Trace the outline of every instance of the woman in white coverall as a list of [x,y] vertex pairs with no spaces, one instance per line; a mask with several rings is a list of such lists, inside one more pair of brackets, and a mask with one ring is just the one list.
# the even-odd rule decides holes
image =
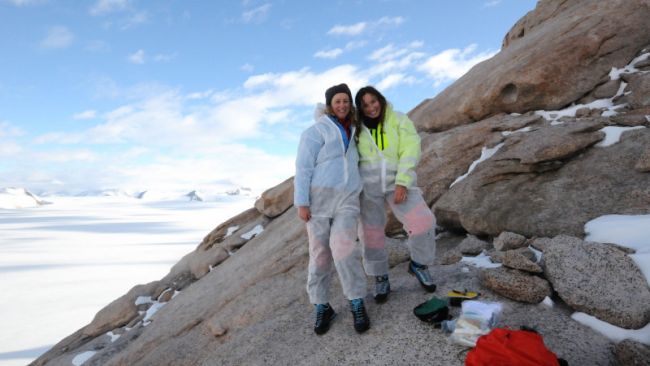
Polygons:
[[390,285],[388,277],[388,257],[385,245],[385,226],[386,222],[385,203],[389,205],[396,217],[404,226],[407,233],[411,260],[409,264],[409,273],[413,274],[427,291],[434,292],[436,287],[426,266],[433,263],[435,256],[435,219],[431,211],[422,198],[421,192],[417,186],[415,168],[421,156],[420,139],[412,122],[406,115],[394,111],[383,95],[372,86],[367,86],[357,92],[355,99],[361,125],[358,135],[358,148],[360,156],[360,172],[363,183],[363,191],[360,198],[361,208],[361,225],[360,235],[363,246],[363,257],[366,274],[376,277],[374,299],[380,303],[386,300],[390,291]]
[[333,273],[332,262],[336,268],[344,294],[349,300],[353,317],[355,330],[360,333],[369,329],[369,319],[366,312],[363,299],[366,294],[366,277],[359,257],[355,253],[361,184],[358,168],[358,154],[355,140],[356,120],[355,112],[352,106],[352,94],[346,84],[339,84],[326,90],[326,105],[318,104],[315,113],[315,123],[303,132],[301,136],[296,161],[296,173],[294,181],[294,204],[297,208],[300,219],[306,222],[309,244],[309,258],[307,289],[310,300],[316,307],[316,319],[314,330],[316,334],[325,334],[336,314],[329,302],[329,288]]

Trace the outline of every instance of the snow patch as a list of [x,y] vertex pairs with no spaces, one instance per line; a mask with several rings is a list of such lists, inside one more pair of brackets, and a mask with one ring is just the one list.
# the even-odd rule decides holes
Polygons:
[[541,304],[550,308],[552,308],[554,307],[554,303],[552,299],[550,299],[547,295],[542,302],[541,303]]
[[231,235],[237,230],[239,229],[239,228],[238,224],[237,226],[232,226],[228,228],[226,233],[225,237],[229,237]]
[[488,255],[484,251],[482,253],[474,257],[462,257],[461,262],[469,264],[479,268],[497,268],[503,266],[499,263],[493,263]]
[[587,314],[579,312],[575,312],[571,316],[574,320],[589,327],[615,342],[619,342],[625,339],[630,339],[642,343],[646,345],[650,345],[650,323],[640,329],[633,330],[621,328],[598,319],[597,318]]
[[263,232],[263,226],[259,224],[258,223],[253,229],[248,232],[241,235],[241,238],[248,240],[257,235],[258,235]]
[[140,296],[136,299],[135,304],[137,306],[139,305],[152,303],[154,302],[151,298],[150,296]]
[[81,366],[96,354],[96,351],[85,351],[85,352],[78,354],[73,358],[72,363],[75,366]]
[[613,67],[609,74],[610,80],[619,80],[621,74],[626,73],[633,73],[641,71],[636,69],[635,65],[639,62],[646,61],[644,60],[650,59],[650,53],[646,53],[639,56],[631,61],[628,65],[623,68],[617,68]]
[[610,146],[619,142],[621,135],[625,132],[630,130],[641,129],[646,128],[643,126],[629,127],[609,126],[601,129],[606,135],[604,139],[594,146],[601,147],[605,147]]
[[594,219],[586,223],[584,229],[586,235],[585,240],[588,241],[604,243],[613,243],[634,249],[637,253],[629,255],[635,262],[650,285],[650,237],[647,233],[650,226],[650,215],[606,215]]
[[114,334],[113,331],[110,331],[105,334],[110,337],[110,339],[111,343],[115,342],[118,338],[119,339],[121,335],[119,334]]
[[[558,120],[563,117],[575,117],[576,111],[582,108],[599,109],[605,109],[602,114],[602,116],[607,117],[615,116],[619,113],[618,110],[626,106],[627,104],[614,105],[614,99],[624,94],[624,90],[627,85],[624,81],[621,81],[617,93],[611,98],[599,99],[587,104],[573,104],[565,109],[554,111],[547,111],[541,110],[535,111],[535,114],[541,116],[552,123],[550,125],[556,125],[563,124],[563,122]],[[628,65],[621,69],[615,68],[613,67],[609,75],[611,80],[619,80],[621,74],[626,73],[646,72],[636,69],[634,65],[639,62],[650,59],[650,53],[646,53],[631,61]]]
[[483,147],[481,152],[481,156],[471,164],[467,172],[463,175],[457,178],[450,186],[450,188],[454,186],[457,183],[461,181],[465,178],[475,169],[477,165],[483,161],[488,159],[494,155],[505,143],[501,143],[491,148]]
[[523,128],[513,131],[503,131],[501,132],[502,136],[508,136],[515,133],[524,132],[528,132],[532,130],[533,129],[529,126]]
[[15,209],[36,207],[50,203],[42,200],[34,194],[24,188],[9,187],[0,189],[0,209]]

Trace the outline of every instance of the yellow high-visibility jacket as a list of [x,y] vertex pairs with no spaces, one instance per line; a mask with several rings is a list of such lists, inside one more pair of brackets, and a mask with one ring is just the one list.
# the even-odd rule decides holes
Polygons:
[[362,125],[357,146],[359,154],[359,168],[363,184],[363,188],[366,193],[375,195],[394,190],[396,184],[404,186],[410,189],[417,187],[415,168],[421,156],[420,138],[416,131],[412,121],[404,114],[394,111],[389,103],[386,108],[383,128],[379,125],[374,137],[366,126]]

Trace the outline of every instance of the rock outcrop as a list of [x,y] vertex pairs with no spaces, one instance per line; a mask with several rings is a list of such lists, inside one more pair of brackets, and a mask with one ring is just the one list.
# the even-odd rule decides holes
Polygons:
[[623,328],[636,329],[641,328],[650,322],[650,291],[647,280],[630,257],[619,249],[605,244],[585,242],[578,238],[562,235],[554,238],[550,246],[544,251],[545,265],[545,273],[560,297],[572,308],[595,316],[600,319]]
[[621,68],[627,64],[643,46],[650,44],[650,24],[647,20],[650,13],[650,3],[645,0],[613,0],[607,1],[585,0],[562,1],[556,0],[543,0],[538,2],[536,8],[519,21],[505,37],[502,50],[492,58],[477,65],[435,98],[423,102],[410,112],[410,116],[420,131],[441,131],[464,124],[481,120],[498,113],[523,113],[534,110],[554,110],[562,108],[579,99],[599,85],[613,67]]

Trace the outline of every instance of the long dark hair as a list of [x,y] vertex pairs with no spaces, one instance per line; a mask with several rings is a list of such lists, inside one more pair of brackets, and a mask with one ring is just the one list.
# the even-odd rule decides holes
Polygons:
[[[369,85],[362,88],[356,93],[355,98],[355,103],[359,124],[363,123],[364,120],[369,118],[363,113],[363,98],[366,94],[370,94],[376,97],[379,102],[381,107],[381,111],[378,118],[380,126],[383,134],[383,126],[385,117],[387,102],[386,98],[375,88]],[[357,132],[355,137],[358,142],[358,136],[361,129],[357,129]]]

